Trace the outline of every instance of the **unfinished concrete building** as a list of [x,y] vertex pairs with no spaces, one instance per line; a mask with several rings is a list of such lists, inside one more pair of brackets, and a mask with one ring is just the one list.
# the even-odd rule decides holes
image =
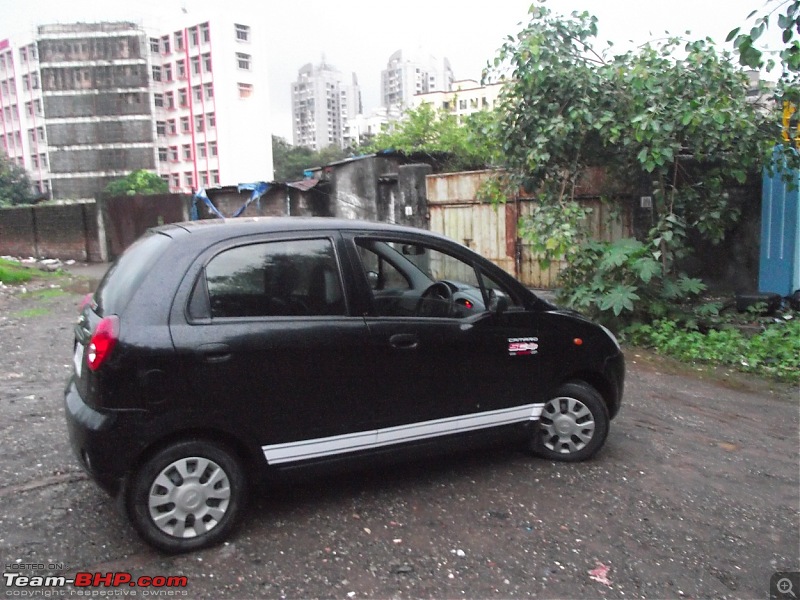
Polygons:
[[45,25],[38,28],[37,42],[46,128],[52,196],[56,198],[94,198],[110,181],[123,177],[135,169],[156,169],[156,159],[152,109],[149,91],[149,70],[145,32],[133,22]]

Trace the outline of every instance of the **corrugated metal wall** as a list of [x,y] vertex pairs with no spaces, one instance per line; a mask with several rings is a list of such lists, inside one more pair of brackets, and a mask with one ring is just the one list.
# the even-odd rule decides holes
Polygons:
[[[535,201],[528,198],[521,198],[498,207],[478,201],[478,191],[481,185],[493,175],[492,170],[431,175],[426,180],[431,230],[445,235],[466,245],[492,261],[530,287],[547,289],[556,287],[557,276],[563,265],[554,263],[547,269],[542,269],[529,244],[517,237],[517,225],[519,218],[529,216],[535,207]],[[590,227],[593,238],[610,241],[633,235],[630,215],[625,211],[615,215],[610,207],[600,200],[598,191],[598,197],[583,199],[584,203],[592,208]]]

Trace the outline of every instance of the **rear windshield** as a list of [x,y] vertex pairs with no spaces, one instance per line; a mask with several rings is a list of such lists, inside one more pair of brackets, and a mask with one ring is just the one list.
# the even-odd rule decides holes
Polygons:
[[97,304],[96,312],[101,316],[108,314],[119,314],[126,306],[142,282],[144,278],[164,251],[171,241],[170,237],[162,233],[148,232],[138,240],[123,253],[110,268],[101,282],[95,294],[94,299]]

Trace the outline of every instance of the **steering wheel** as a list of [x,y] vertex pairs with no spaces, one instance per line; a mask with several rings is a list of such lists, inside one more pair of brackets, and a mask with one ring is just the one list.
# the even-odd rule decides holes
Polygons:
[[415,311],[415,315],[423,317],[450,317],[453,311],[453,292],[449,285],[442,281],[434,283],[424,290],[419,299]]

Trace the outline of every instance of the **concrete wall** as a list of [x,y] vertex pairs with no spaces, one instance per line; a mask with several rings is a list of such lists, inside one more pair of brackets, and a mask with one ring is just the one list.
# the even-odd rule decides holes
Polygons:
[[[90,95],[76,96],[56,96],[48,97],[47,104],[47,115],[48,119],[72,117],[76,115],[89,115],[97,117],[110,117],[130,115],[135,115],[141,112],[143,105],[149,105],[149,94],[142,92],[130,91],[123,94],[119,94],[111,92],[101,92]],[[48,130],[52,125],[48,125]]]
[[151,227],[188,220],[189,196],[174,194],[157,194],[151,195],[123,196],[104,198],[99,201],[107,246],[109,259],[115,258]]
[[36,234],[34,224],[34,213],[31,207],[0,208],[0,254],[21,257],[38,256],[36,249]]
[[[258,202],[251,203],[240,216],[250,217],[261,216],[282,216],[286,214],[285,191],[271,187]],[[233,187],[226,187],[219,190],[207,190],[208,195],[216,208],[226,217],[231,217],[245,204],[252,194],[249,189],[240,193]],[[199,215],[201,219],[211,219],[217,217],[203,204],[198,202]]]
[[68,205],[15,207],[0,209],[0,254],[25,257],[31,256],[97,262],[103,260],[98,233],[98,223],[95,203],[81,203]]
[[56,145],[67,144],[71,142],[75,144],[100,144],[116,142],[122,139],[132,142],[142,141],[150,142],[152,138],[152,125],[147,121],[141,120],[128,123],[120,122],[66,123],[48,125],[47,132],[49,141]]
[[[0,255],[45,257],[94,262],[113,260],[150,227],[188,220],[192,196],[177,194],[101,198],[98,204],[91,202],[62,205],[25,206],[0,209]],[[271,188],[258,204],[253,202],[242,216],[331,216],[328,192],[315,188],[304,190],[277,185]],[[210,192],[213,202],[227,216],[231,216],[250,197],[250,192],[237,193],[234,186],[219,193]],[[202,203],[199,207],[200,218],[216,218]]]
[[387,192],[379,192],[380,178],[393,174],[396,178],[398,164],[397,159],[379,156],[373,156],[335,164],[325,170],[332,187],[333,214],[337,217],[348,219],[361,219],[373,221],[388,220]]
[[[273,184],[259,200],[250,204],[240,216],[248,217],[267,216],[332,216],[329,200],[329,195],[321,189],[314,188],[306,190],[302,190],[281,184]],[[235,186],[226,186],[222,188],[207,190],[207,194],[214,205],[225,217],[231,217],[245,204],[250,197],[252,192],[248,190],[238,192]],[[198,202],[197,206],[200,219],[217,218],[204,203]]]
[[[250,204],[245,216],[286,215],[288,194],[289,214],[296,216],[332,216],[377,220],[440,230],[430,223],[431,207],[440,204],[458,204],[458,200],[467,200],[464,209],[470,210],[471,195],[456,186],[455,196],[448,191],[449,181],[462,174],[451,174],[428,177],[432,167],[425,164],[398,165],[392,158],[376,157],[326,167],[315,187],[305,190],[275,184],[261,200],[260,205]],[[187,219],[191,198],[186,195],[111,198],[113,209],[103,211],[103,219],[99,221],[94,202],[60,206],[17,207],[0,209],[0,255],[35,256],[94,261],[112,259],[149,227]],[[681,266],[689,275],[701,277],[715,290],[753,291],[757,289],[760,239],[760,188],[740,187],[729,191],[735,205],[743,211],[740,221],[719,246],[691,239],[696,254]],[[652,226],[651,210],[641,208],[638,195],[625,198],[623,229],[638,236]],[[213,200],[226,216],[231,216],[249,197],[249,192],[238,193],[233,186],[222,193],[209,192]],[[596,195],[604,183],[596,172],[583,181],[580,192],[587,200],[599,202]],[[602,216],[604,205],[595,206],[596,234],[600,239],[612,239],[624,233],[608,229]],[[502,228],[509,239],[513,238],[514,226],[519,215],[515,211]],[[201,204],[200,218],[214,218]],[[517,251],[513,248],[503,253],[509,256]],[[524,246],[519,255],[524,258]]]
[[330,205],[330,214],[340,218],[387,222],[427,228],[426,207],[425,176],[435,170],[430,164],[417,162],[398,154],[372,155],[335,163],[324,168],[318,174],[319,178],[330,185],[331,192]]

